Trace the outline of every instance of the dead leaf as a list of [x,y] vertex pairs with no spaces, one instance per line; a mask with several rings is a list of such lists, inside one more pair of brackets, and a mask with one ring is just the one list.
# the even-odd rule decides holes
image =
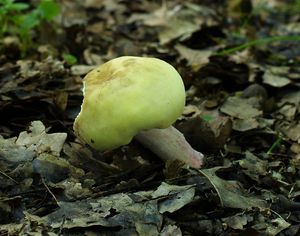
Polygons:
[[220,178],[215,173],[225,167],[215,167],[210,169],[203,169],[198,171],[206,176],[217,192],[221,202],[221,205],[225,207],[244,209],[249,209],[257,207],[261,209],[265,209],[268,206],[266,202],[258,197],[250,196],[240,187],[242,185],[238,181],[234,181],[224,180]]
[[29,129],[30,133],[25,131],[20,133],[18,139],[16,140],[16,144],[20,146],[23,146],[38,153],[39,154],[45,152],[49,152],[56,156],[59,156],[59,154],[67,137],[67,133],[61,133],[47,134],[47,131],[45,127],[41,121],[33,121],[30,126]]
[[160,213],[163,213],[168,212],[172,213],[181,208],[185,205],[189,203],[193,200],[195,193],[195,187],[192,185],[179,186],[173,185],[167,185],[169,184],[163,182],[158,188],[158,189],[151,194],[152,198],[157,198],[164,197],[168,196],[168,198],[159,202],[158,207]]
[[277,235],[282,231],[285,229],[287,229],[291,224],[285,221],[282,217],[279,217],[277,218],[273,220],[272,219],[272,224],[269,224],[266,230],[266,233],[269,235],[273,236]]
[[234,119],[233,122],[233,127],[232,127],[234,130],[244,132],[250,130],[255,129],[259,127],[259,125],[258,121],[254,118],[250,118],[248,119]]
[[263,101],[267,99],[268,98],[268,94],[266,89],[261,85],[256,83],[250,85],[245,89],[243,91],[241,97],[244,98],[258,97],[259,98]]
[[290,139],[293,141],[300,143],[300,124],[298,123],[299,124],[291,125],[290,126],[283,129],[284,134]]
[[298,111],[299,111],[300,103],[300,90],[295,90],[297,91],[292,91],[285,94],[281,99],[278,105],[281,106],[285,104],[294,104]]
[[216,24],[216,22],[212,16],[215,14],[212,10],[205,7],[193,4],[178,4],[174,2],[164,2],[161,7],[147,14],[134,14],[129,18],[128,23],[139,21],[142,21],[144,25],[157,28],[158,30],[158,36],[161,44],[166,44],[177,38],[184,39],[188,38],[191,34],[199,30],[203,24],[208,23],[209,26]]
[[250,100],[236,97],[229,97],[222,106],[220,110],[224,113],[236,118],[243,119],[247,119],[255,117],[262,115],[262,111],[261,111],[256,108],[251,104]]
[[[197,115],[179,124],[178,124],[177,128],[184,134],[186,138],[189,142],[195,148],[203,151],[203,150],[211,152],[215,152],[224,146],[226,141],[230,135],[232,130],[232,123],[229,117],[222,115],[216,108],[215,110],[205,111],[201,115]],[[204,120],[205,115],[210,120]]]
[[150,235],[146,232],[151,232],[157,236],[162,225],[162,212],[173,212],[181,208],[193,199],[195,192],[195,187],[191,185],[182,186],[170,185],[163,183],[154,191],[146,191],[131,193],[129,194],[121,193],[95,199],[86,199],[81,201],[71,202],[59,202],[60,208],[46,216],[42,217],[43,223],[55,229],[59,228],[66,229],[70,229],[80,227],[84,227],[99,226],[115,228],[116,227],[121,227],[121,232],[126,232],[132,235],[136,235],[136,231],[143,235]]
[[174,18],[173,22],[169,26],[162,29],[159,34],[159,40],[162,45],[166,44],[170,42],[174,39],[179,38],[182,40],[183,40],[191,36],[192,34],[193,33],[199,30],[199,26],[193,22],[182,20],[177,19],[176,21]]
[[297,113],[297,107],[293,104],[286,104],[284,105],[277,111],[281,114],[288,120],[290,121],[294,120],[295,116]]
[[282,218],[283,217],[278,217],[275,219],[269,221],[264,217],[262,217],[261,220],[251,227],[253,228],[265,233],[265,235],[271,236],[275,236],[279,234],[282,231],[286,229],[291,225]]
[[96,66],[92,65],[74,65],[71,67],[71,71],[72,75],[85,75],[90,71],[94,69],[95,69]]
[[227,217],[222,219],[223,222],[227,224],[226,225],[233,229],[237,229],[241,230],[245,228],[243,227],[248,223],[248,219],[247,215],[245,215],[240,213],[229,217]]
[[179,228],[175,225],[165,225],[161,232],[160,231],[160,236],[182,236],[182,232],[181,232],[180,228]]
[[280,88],[285,86],[291,83],[290,79],[288,79],[286,75],[287,71],[285,71],[289,68],[283,67],[285,68],[277,67],[279,68],[273,67],[268,67],[265,71],[265,72],[263,76],[263,82],[274,87]]
[[179,44],[175,46],[175,49],[179,52],[180,56],[181,59],[185,59],[187,60],[187,64],[192,67],[193,71],[198,71],[202,66],[206,65],[209,61],[209,57],[213,54],[213,50],[197,50],[188,48],[180,44]]
[[[85,179],[84,183],[84,187],[80,182],[79,183],[77,177],[81,178],[79,174],[75,175],[72,175],[75,177],[65,179],[62,181],[56,184],[49,183],[50,187],[52,185],[55,187],[60,187],[64,190],[64,194],[68,200],[73,201],[77,200],[78,199],[91,197],[93,194],[91,190],[92,185],[95,184],[95,180],[91,179]],[[84,172],[82,170],[80,171],[80,169],[75,169],[79,171],[77,172],[81,172],[81,177],[84,176]],[[68,168],[73,172],[75,168]],[[89,181],[89,185],[87,184]]]
[[246,151],[245,156],[244,158],[238,161],[239,165],[242,167],[242,171],[249,177],[257,182],[259,182],[260,178],[263,176],[267,175],[267,172],[268,162],[257,157],[250,152],[248,151]]
[[4,139],[1,135],[0,138],[0,156],[4,159],[9,162],[13,162],[17,163],[20,162],[24,162],[32,160],[36,155],[35,151],[31,149],[29,149],[21,145],[16,144],[16,137],[8,139]]

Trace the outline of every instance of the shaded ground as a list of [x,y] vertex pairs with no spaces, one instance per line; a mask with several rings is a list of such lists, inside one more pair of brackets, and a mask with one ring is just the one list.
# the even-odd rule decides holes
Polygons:
[[[44,21],[30,32],[30,43],[26,44],[21,35],[12,30],[3,33],[0,44],[0,109],[1,113],[0,134],[0,235],[145,235],[300,235],[299,175],[300,161],[300,130],[299,115],[300,103],[299,34],[300,30],[299,1],[227,1],[144,1],[90,0],[81,2],[71,1],[59,1],[60,12],[53,21]],[[199,170],[189,168],[178,162],[164,163],[152,153],[134,141],[121,148],[103,153],[97,152],[79,142],[74,135],[72,125],[82,102],[81,81],[85,74],[97,65],[121,55],[149,56],[163,59],[173,65],[182,76],[186,87],[187,103],[183,114],[175,124],[184,134],[193,147],[206,155],[206,165]]]

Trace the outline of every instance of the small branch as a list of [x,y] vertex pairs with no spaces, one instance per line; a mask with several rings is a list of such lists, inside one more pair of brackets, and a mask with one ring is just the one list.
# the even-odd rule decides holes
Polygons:
[[57,206],[61,206],[60,205],[56,197],[52,192],[45,182],[44,178],[41,176],[41,178],[42,182],[47,190],[53,198],[55,201],[57,205]]
[[0,170],[0,174],[1,174],[6,177],[12,181],[17,184],[19,184],[19,182],[18,182],[4,172]]

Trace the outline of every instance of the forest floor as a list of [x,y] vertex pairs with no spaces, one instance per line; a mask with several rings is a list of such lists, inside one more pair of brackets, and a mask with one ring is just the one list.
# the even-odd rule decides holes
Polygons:
[[[204,1],[194,0],[179,1],[113,0],[62,1],[42,3],[35,1],[20,1],[4,0],[0,8],[0,107],[0,235],[226,235],[284,235],[293,236],[300,235],[300,121],[300,1],[260,0]],[[189,143],[206,157],[203,168],[195,169],[176,161],[164,163],[153,153],[135,141],[114,150],[99,152],[80,142],[73,133],[73,122],[80,110],[82,99],[82,78],[92,69],[112,59],[124,55],[160,58],[174,66],[182,77],[186,91],[186,105],[183,113],[174,124],[185,136]]]

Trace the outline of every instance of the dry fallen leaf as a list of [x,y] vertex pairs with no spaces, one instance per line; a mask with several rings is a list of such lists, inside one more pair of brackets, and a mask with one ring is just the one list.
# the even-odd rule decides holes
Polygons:
[[255,155],[248,151],[246,151],[245,156],[246,157],[238,161],[239,165],[241,166],[244,173],[252,179],[256,181],[257,182],[259,182],[260,178],[263,176],[267,175],[267,172],[268,162],[257,157]]
[[300,143],[300,125],[299,123],[294,125],[293,124],[283,129],[284,134],[290,139],[293,141]]
[[185,205],[189,203],[193,200],[195,194],[195,190],[194,186],[190,185],[181,186],[171,185],[167,185],[169,184],[163,182],[158,188],[158,189],[151,194],[152,198],[159,198],[168,196],[167,199],[161,200],[158,205],[159,212],[163,214],[163,213],[168,212],[172,213],[181,208]]
[[257,207],[261,209],[264,209],[268,207],[267,203],[262,199],[256,196],[250,196],[244,192],[243,188],[240,188],[241,184],[237,181],[224,180],[217,176],[215,173],[225,167],[216,167],[209,169],[203,169],[198,171],[206,176],[217,192],[221,202],[221,205],[225,207],[244,209],[249,209]]
[[[102,226],[112,229],[119,226],[122,232],[126,232],[132,235],[136,235],[136,231],[141,235],[149,235],[150,231],[152,235],[158,235],[162,225],[163,213],[168,212],[173,212],[181,208],[193,200],[195,192],[195,187],[191,185],[182,186],[170,185],[163,183],[154,191],[145,191],[126,194],[124,193],[114,194],[104,197],[73,202],[59,202],[60,208],[46,216],[41,218],[43,224],[53,228],[72,229],[80,227]],[[174,230],[176,232],[180,232],[180,229]]]
[[224,218],[223,217],[222,221],[227,224],[226,225],[230,227],[230,228],[237,229],[241,230],[245,228],[243,227],[252,219],[248,219],[247,215],[239,213],[238,214]]
[[71,71],[72,75],[85,75],[92,70],[95,69],[96,66],[90,65],[74,65],[71,67]]
[[209,57],[213,54],[213,50],[197,50],[188,48],[180,44],[179,44],[175,46],[175,48],[179,53],[181,59],[185,59],[187,60],[187,64],[196,72],[196,71],[200,70],[201,67],[205,65],[209,62]]
[[33,121],[30,126],[29,129],[30,132],[25,131],[20,133],[20,134],[16,142],[17,145],[23,146],[36,152],[39,154],[45,152],[49,152],[54,155],[59,156],[59,154],[67,137],[67,133],[61,133],[47,134],[47,131],[45,127],[41,121]]
[[224,113],[231,116],[235,118],[243,119],[247,119],[255,117],[262,115],[262,111],[259,110],[252,105],[249,99],[245,99],[236,97],[229,97],[222,106],[220,110]]
[[290,79],[289,79],[285,76],[276,74],[273,72],[269,70],[266,70],[263,76],[263,82],[266,84],[270,85],[274,87],[279,87],[277,88],[283,87],[291,83]]
[[237,119],[233,120],[233,129],[237,131],[242,131],[242,132],[258,128],[259,126],[259,125],[258,121],[254,118],[251,118],[247,119]]
[[158,34],[159,40],[161,44],[166,44],[177,38],[184,39],[188,38],[193,33],[199,30],[206,23],[211,26],[217,24],[214,18],[215,12],[211,9],[209,9],[204,6],[197,5],[188,3],[186,4],[178,4],[174,2],[164,2],[161,7],[157,9],[152,12],[145,14],[133,14],[128,21],[130,23],[138,21],[142,21],[144,25],[156,28],[158,29]]
[[160,231],[160,236],[182,236],[182,232],[181,232],[180,228],[179,228],[175,225],[165,225],[161,232]]

